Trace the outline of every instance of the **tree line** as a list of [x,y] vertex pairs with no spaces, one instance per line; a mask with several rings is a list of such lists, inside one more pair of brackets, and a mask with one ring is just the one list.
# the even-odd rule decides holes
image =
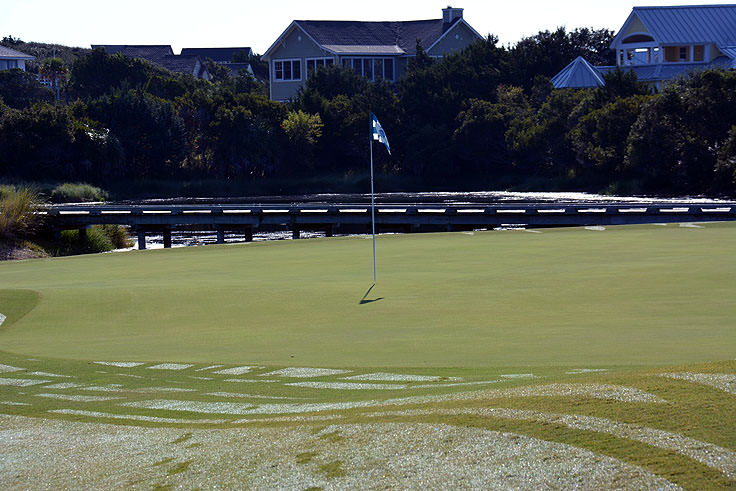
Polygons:
[[52,91],[39,86],[33,74],[15,70],[0,72],[0,177],[29,180],[80,180],[103,185],[119,180],[185,179],[253,180],[368,173],[368,111],[376,112],[391,142],[392,156],[376,152],[376,164],[383,175],[410,178],[420,188],[493,189],[526,187],[532,189],[582,189],[623,193],[732,194],[736,189],[736,73],[719,70],[699,71],[669,84],[658,94],[627,72],[615,71],[606,76],[606,87],[583,90],[554,90],[549,79],[578,55],[596,64],[615,64],[615,54],[608,49],[614,33],[606,30],[560,29],[523,39],[514,46],[501,46],[493,36],[478,41],[462,52],[438,60],[428,57],[420,44],[406,76],[395,84],[368,81],[341,66],[326,67],[311,74],[303,90],[288,104],[269,101],[267,87],[244,72],[234,77],[214,67],[217,77],[211,82],[173,73],[144,61],[96,50],[48,65],[64,77],[60,102]]

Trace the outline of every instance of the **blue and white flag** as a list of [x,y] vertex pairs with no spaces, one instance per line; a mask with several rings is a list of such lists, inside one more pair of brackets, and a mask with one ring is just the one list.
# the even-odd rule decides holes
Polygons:
[[384,130],[381,125],[376,116],[372,113],[370,113],[371,121],[371,125],[372,139],[384,144],[387,149],[389,154],[391,154],[389,142]]

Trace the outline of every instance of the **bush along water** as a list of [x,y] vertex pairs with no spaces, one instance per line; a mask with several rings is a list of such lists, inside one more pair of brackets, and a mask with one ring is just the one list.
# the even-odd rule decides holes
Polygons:
[[0,186],[0,241],[11,242],[31,237],[41,228],[43,221],[43,216],[35,213],[42,203],[38,193],[34,190],[29,188],[18,188],[11,186]]
[[107,252],[116,249],[132,247],[133,243],[128,234],[126,228],[118,225],[95,225],[88,228],[80,238],[80,230],[63,230],[61,234],[60,249],[56,252],[60,255],[66,255]]
[[53,203],[86,202],[97,202],[106,201],[109,197],[109,193],[101,188],[85,183],[64,183],[55,187],[51,192],[50,198]]

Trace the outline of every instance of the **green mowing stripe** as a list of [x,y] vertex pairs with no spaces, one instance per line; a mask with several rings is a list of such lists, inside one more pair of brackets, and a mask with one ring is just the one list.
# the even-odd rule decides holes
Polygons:
[[[540,423],[492,418],[482,418],[475,416],[434,416],[429,415],[409,417],[396,416],[383,418],[382,422],[398,422],[447,424],[520,434],[544,440],[566,444],[618,459],[645,469],[687,489],[733,489],[734,482],[718,471],[674,452],[661,449],[630,440],[607,435],[602,435],[596,432],[572,429],[562,426]],[[363,418],[360,422],[375,422],[375,418]]]
[[505,232],[388,236],[378,238],[379,284],[369,295],[378,302],[359,304],[371,281],[370,242],[358,237],[126,253],[0,264],[0,283],[7,288],[40,291],[41,302],[22,319],[0,330],[0,343],[8,352],[79,359],[249,364],[331,367],[463,367],[585,365],[654,365],[731,359],[736,347],[735,257],[732,248],[736,234],[735,224],[709,224],[703,229],[646,226],[612,227],[602,233],[578,229],[545,230],[540,234]]
[[0,312],[5,318],[0,317],[0,329],[9,327],[13,324],[18,321],[35,307],[39,301],[39,296],[38,292],[30,290],[18,290],[0,289]]

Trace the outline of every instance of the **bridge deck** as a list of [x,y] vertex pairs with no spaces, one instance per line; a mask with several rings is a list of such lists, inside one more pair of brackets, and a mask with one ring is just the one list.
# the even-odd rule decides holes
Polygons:
[[[170,230],[181,229],[217,230],[218,241],[223,242],[225,231],[243,231],[247,240],[252,239],[252,231],[289,229],[297,239],[301,230],[324,230],[330,235],[341,229],[353,231],[368,231],[371,223],[371,207],[364,204],[273,204],[269,205],[66,205],[50,206],[43,212],[55,230],[82,229],[95,224],[115,224],[129,226],[138,233],[140,246],[145,247],[145,233],[150,232],[163,232],[165,245],[170,245]],[[580,226],[686,222],[727,221],[736,220],[736,203],[706,204],[693,202],[689,203],[579,203],[482,205],[478,204],[381,204],[376,206],[376,230],[432,231],[507,226],[548,227],[555,226]]]

